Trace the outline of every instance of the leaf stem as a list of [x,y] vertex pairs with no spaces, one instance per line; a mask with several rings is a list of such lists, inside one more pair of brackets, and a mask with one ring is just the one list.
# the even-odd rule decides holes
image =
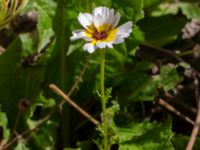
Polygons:
[[107,121],[106,106],[105,88],[104,85],[105,77],[104,79],[105,75],[105,49],[100,49],[100,81],[101,97],[102,110],[103,116],[103,128],[104,134],[103,132],[104,140],[104,150],[108,150],[108,130]]

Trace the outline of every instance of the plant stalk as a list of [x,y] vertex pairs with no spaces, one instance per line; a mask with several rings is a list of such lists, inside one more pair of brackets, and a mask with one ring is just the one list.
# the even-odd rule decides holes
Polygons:
[[104,150],[108,150],[108,130],[107,121],[106,106],[105,88],[104,84],[105,70],[105,49],[100,49],[100,81],[101,97],[102,110],[103,116],[103,129],[104,131],[103,136],[104,136],[103,138]]

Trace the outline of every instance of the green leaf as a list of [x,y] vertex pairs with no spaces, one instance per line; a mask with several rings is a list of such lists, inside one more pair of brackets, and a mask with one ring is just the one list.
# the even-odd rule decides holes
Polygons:
[[31,9],[34,9],[38,7],[38,5],[41,9],[45,10],[46,14],[47,12],[49,16],[52,17],[55,15],[56,3],[54,0],[48,0],[50,1],[42,0],[33,0],[29,1]]
[[54,33],[52,27],[52,17],[50,16],[49,15],[47,10],[45,10],[45,7],[40,7],[38,4],[37,6],[38,12],[39,14],[38,19],[39,21],[37,26],[39,34],[39,41],[38,50],[39,50],[45,46],[49,41],[50,37],[54,35]]
[[119,105],[115,103],[112,106],[107,109],[107,113],[109,120],[109,126],[113,136],[111,138],[113,145],[115,142],[120,145],[119,146],[119,150],[132,150],[132,148],[134,148],[140,150],[155,150],[160,149],[173,150],[173,147],[171,143],[171,139],[173,136],[173,134],[171,130],[171,119],[168,118],[168,119],[163,122],[149,122],[149,120],[145,120],[141,122],[135,122],[133,121],[130,123],[119,126],[117,126],[114,120],[115,116],[115,115],[119,110]]
[[0,112],[0,127],[4,128],[3,129],[3,142],[5,142],[9,139],[10,133],[9,129],[7,128],[8,120],[6,114],[2,112]]
[[119,150],[142,150],[140,148],[135,145],[128,145],[124,144],[126,145],[121,144]]
[[158,6],[159,7],[151,12],[151,16],[157,17],[160,16],[172,14],[170,15],[176,15],[178,13],[179,9],[179,3],[174,4],[168,3],[162,3]]
[[[162,0],[144,0],[144,9],[146,9],[150,7],[155,6],[164,1]],[[163,0],[165,1],[167,0]]]
[[80,49],[83,44],[83,42],[80,42],[79,40],[79,42],[71,44],[70,45],[68,50],[67,55],[68,56],[74,52],[75,51],[79,49],[79,47]]
[[17,111],[18,101],[22,98],[21,93],[24,93],[24,91],[22,91],[22,83],[18,85],[17,82],[19,82],[19,80],[16,76],[18,76],[18,63],[20,60],[21,44],[19,39],[17,39],[10,45],[6,51],[6,52],[1,55],[0,56],[0,69],[1,67],[0,76],[1,76],[0,81],[0,96],[1,94],[0,101],[3,111],[4,109],[9,119],[9,121],[11,120],[13,121],[14,120],[13,115],[17,113]]
[[15,150],[30,150],[30,149],[26,147],[25,143],[21,142],[20,141],[14,149]]
[[184,18],[178,17],[171,15],[162,15],[164,16],[156,17],[148,17],[140,21],[138,24],[140,28],[144,33],[146,38],[146,42],[150,43],[154,45],[162,46],[171,42],[177,38],[178,33],[180,33],[186,22],[186,19]]
[[139,0],[135,1],[131,0],[127,0],[123,1],[114,1],[113,4],[116,8],[116,10],[119,10],[121,15],[128,20],[132,20],[134,23],[138,21],[139,20],[144,17],[144,14],[142,8],[143,10],[143,0]]
[[27,33],[19,35],[19,37],[21,41],[23,50],[22,52],[22,56],[26,57],[26,56],[31,54],[36,51],[37,47],[37,42],[36,42],[34,33],[30,34],[31,33]]
[[142,74],[138,74],[137,76],[138,76],[139,81],[135,81],[135,84],[132,90],[134,91],[128,96],[130,97],[128,97],[126,102],[135,101],[144,101],[153,100],[155,96],[156,92],[156,80],[154,78],[148,77],[147,76]]
[[[110,7],[112,2],[112,0],[102,0],[104,1],[100,0],[94,0],[93,3],[94,7],[103,6],[105,6]],[[91,3],[89,0],[88,3]]]
[[142,18],[144,17],[143,10],[142,11],[143,5],[143,0],[136,0],[138,1],[129,0],[129,1],[131,5],[132,6],[133,6],[134,21],[135,22],[136,22]]
[[200,15],[200,10],[198,4],[199,3],[191,2],[184,2],[172,3],[168,2],[170,3],[163,3],[160,5],[159,5],[157,9],[153,10],[152,15],[153,16],[160,16],[169,14],[173,14],[173,15],[177,14],[179,10],[181,10],[183,14],[184,15],[188,18],[186,19],[200,19],[199,13]]
[[[48,99],[43,96],[41,92],[40,94],[37,98],[32,104],[30,108],[26,114],[25,117],[26,115],[26,119],[27,125],[30,127],[28,128],[33,128],[41,121],[40,117],[48,114],[44,113],[48,110],[48,111],[52,111],[52,109],[55,109],[56,102],[55,101],[53,98],[48,98]],[[40,115],[36,114],[38,106],[40,109]]]
[[169,91],[169,90],[174,88],[176,84],[180,81],[180,78],[176,70],[176,66],[162,66],[160,70],[160,77],[158,78],[159,82],[158,80],[158,84],[161,88],[162,86],[165,91]]
[[132,36],[130,36],[128,40],[126,42],[126,46],[129,52],[129,54],[134,55],[135,55],[138,45],[145,41],[145,36],[144,34],[139,27],[135,25],[133,29]]
[[65,148],[62,150],[81,150],[81,148]]
[[178,5],[182,11],[183,14],[189,19],[200,19],[200,11],[199,7],[197,3],[191,3],[183,2]]
[[155,150],[160,149],[173,150],[173,147],[170,141],[173,135],[171,129],[171,120],[169,119],[164,122],[160,123],[155,122],[151,123],[149,122],[135,123],[134,125],[134,123],[129,127],[126,126],[125,130],[120,130],[120,128],[119,127],[119,132],[116,133],[121,141],[120,143],[119,150],[124,150],[125,148],[128,150],[132,150],[132,148],[135,148],[139,150]]
[[[172,142],[175,150],[178,150],[185,149],[188,143],[189,139],[189,137],[185,135],[177,134],[175,134],[172,139]],[[193,150],[198,150],[199,148],[200,142],[200,138],[198,137],[197,137],[195,142],[194,145]]]
[[31,139],[34,144],[30,145],[32,146],[32,149],[41,149],[48,150],[53,148],[55,144],[55,137],[56,133],[57,123],[54,122],[49,120],[50,121],[46,121],[48,122],[46,123],[40,128],[40,132],[37,132],[33,133],[32,137]]
[[158,88],[165,89],[163,90],[168,91],[174,88],[181,80],[176,70],[177,66],[170,65],[162,66],[160,69],[160,74],[152,76],[152,77],[141,72],[149,69],[152,68],[152,64],[149,62],[144,62],[136,64],[135,70],[132,74],[130,78],[127,79],[127,82],[131,82],[132,84],[133,85],[129,88],[130,92],[132,90],[131,95],[130,93],[125,102],[136,101],[143,101],[152,100],[155,98],[157,91]]

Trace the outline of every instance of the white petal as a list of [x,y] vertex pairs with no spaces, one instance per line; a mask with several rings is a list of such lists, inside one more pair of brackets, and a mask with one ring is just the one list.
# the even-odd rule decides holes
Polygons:
[[103,20],[102,16],[98,15],[97,16],[93,16],[93,23],[96,28],[97,28],[101,25],[103,25]]
[[93,53],[94,52],[96,48],[94,44],[90,43],[87,43],[83,45],[83,49],[88,52],[91,53]]
[[113,40],[113,44],[119,44],[124,42],[124,38],[116,37],[114,41]]
[[129,36],[132,31],[132,29],[133,23],[130,21],[122,25],[117,28],[118,32],[117,31],[117,36],[120,36],[121,38],[125,38]]
[[98,42],[97,41],[96,46],[101,49],[106,48],[106,43],[104,42]]
[[92,15],[93,13],[93,16],[101,15],[102,9],[102,7],[97,7],[95,8],[94,9]]
[[110,25],[112,25],[114,18],[114,9],[110,9],[110,11],[109,9],[105,15],[105,19],[104,23]]
[[78,20],[81,25],[85,28],[86,28],[92,24],[92,15],[88,13],[79,13]]
[[94,9],[93,12],[93,17],[96,18],[96,16],[101,16],[100,20],[101,18],[101,24],[107,24],[111,25],[113,19],[111,18],[114,18],[114,10],[112,9],[110,9],[106,7],[98,7]]
[[118,25],[121,15],[120,17],[120,13],[117,13],[114,17],[114,19],[112,23],[113,28],[114,28]]
[[102,13],[106,11],[104,10],[109,8],[104,7],[97,7],[95,8],[94,8],[93,12],[93,16],[102,15],[104,14]]
[[103,19],[103,23],[106,24],[111,25],[111,23],[110,23],[113,19],[111,18],[114,18],[114,10],[113,9],[105,8],[103,10],[103,15],[102,13]]
[[73,41],[83,37],[84,35],[84,30],[78,29],[79,30],[75,30],[71,33],[73,34],[70,38],[71,41]]
[[110,42],[98,42],[97,41],[96,46],[101,49],[108,47],[109,48],[113,48],[113,45],[112,44],[114,43]]
[[113,46],[111,42],[107,43],[106,44],[108,48],[113,48]]
[[106,7],[98,7],[94,9],[93,12],[93,17],[96,18],[96,16],[101,16],[101,24],[105,23],[109,25],[113,25],[111,26],[116,27],[120,19],[120,15],[119,13],[115,14],[114,13],[114,9],[110,9]]
[[73,41],[81,38],[87,41],[92,41],[92,39],[86,36],[85,32],[86,31],[82,29],[78,29],[76,30],[75,30],[71,33],[73,34],[70,38],[71,41]]

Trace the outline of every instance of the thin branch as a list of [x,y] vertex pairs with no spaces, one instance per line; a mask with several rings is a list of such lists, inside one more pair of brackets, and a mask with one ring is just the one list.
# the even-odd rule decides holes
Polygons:
[[198,134],[200,123],[200,101],[198,105],[199,105],[197,116],[196,119],[195,123],[196,122],[193,128],[189,141],[187,145],[186,150],[192,150],[193,147],[195,143],[196,139],[196,138]]
[[195,91],[196,101],[198,102],[197,107],[198,109],[196,118],[194,127],[193,128],[189,141],[186,147],[186,150],[192,150],[196,140],[196,136],[197,137],[200,125],[200,102],[199,87],[199,83],[198,78],[194,78]]
[[[83,68],[80,73],[79,77],[78,78],[73,85],[67,95],[70,97],[78,87],[78,85],[82,80],[82,78],[88,66],[89,62],[89,57],[88,57],[86,62]],[[65,103],[65,100],[62,100],[59,105],[60,110],[62,108],[64,103]]]
[[199,81],[197,77],[194,77],[194,81],[195,93],[195,98],[197,106],[198,109],[199,101],[199,95],[200,97],[199,92]]
[[160,98],[158,101],[159,104],[164,107],[168,110],[172,112],[183,119],[189,123],[193,125],[195,125],[195,122],[187,116],[186,116],[182,114],[181,113],[181,112],[177,110],[172,106],[168,103],[164,101],[164,100]]
[[21,115],[22,112],[19,108],[16,118],[12,131],[11,136],[15,134],[16,133],[16,129],[18,125]]
[[156,47],[152,45],[148,44],[140,44],[139,47],[140,47],[140,51],[153,54],[162,58],[163,58],[167,59],[166,58],[171,61],[175,63],[181,62],[185,61],[183,59],[177,56],[172,52],[168,50],[166,50],[162,48]]
[[186,103],[185,103],[182,101],[178,99],[174,98],[174,96],[168,92],[165,93],[166,98],[167,98],[171,101],[169,102],[174,102],[178,104],[185,109],[190,111],[194,114],[196,115],[197,113],[197,109],[191,106]]
[[94,124],[97,125],[100,123],[88,113],[85,111],[78,105],[72,100],[60,89],[55,85],[54,84],[50,84],[49,86],[54,92],[60,96],[68,103],[78,111],[89,120]]
[[[178,104],[184,108],[185,109],[191,112],[196,115],[197,113],[197,109],[193,107],[188,104],[183,102],[184,101],[178,100],[177,99],[173,101],[174,102]],[[172,101],[171,99],[170,102],[173,102]]]

